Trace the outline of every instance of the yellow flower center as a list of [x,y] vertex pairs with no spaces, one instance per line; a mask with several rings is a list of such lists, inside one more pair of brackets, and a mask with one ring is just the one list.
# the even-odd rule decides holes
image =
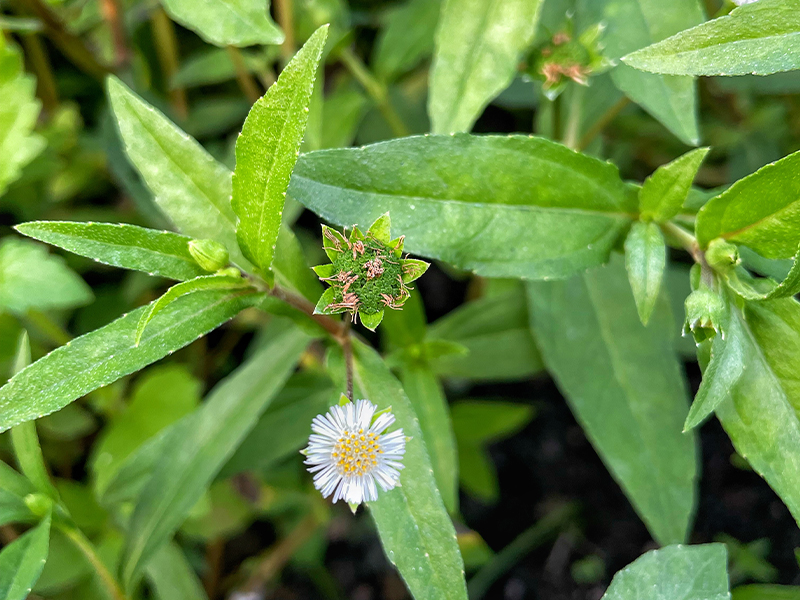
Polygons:
[[369,472],[378,465],[377,456],[383,452],[377,440],[379,436],[374,433],[364,433],[364,429],[359,429],[358,432],[350,432],[346,430],[338,440],[331,455],[339,474],[344,477],[357,476],[363,476]]

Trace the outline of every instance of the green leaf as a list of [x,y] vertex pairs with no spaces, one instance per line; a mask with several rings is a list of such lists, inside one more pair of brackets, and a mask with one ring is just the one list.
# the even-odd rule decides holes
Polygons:
[[219,478],[228,477],[247,470],[263,471],[277,464],[283,459],[299,451],[308,441],[311,420],[316,416],[325,413],[334,400],[339,398],[328,377],[308,372],[302,372],[293,376],[258,421],[219,474]]
[[442,388],[435,375],[427,365],[406,363],[400,368],[400,378],[405,392],[420,422],[420,426],[430,457],[437,485],[446,509],[450,514],[455,514],[458,508],[457,482],[458,478],[457,459],[457,450],[446,397]]
[[335,148],[351,146],[355,137],[361,121],[365,114],[369,104],[367,97],[360,91],[344,86],[325,97],[323,107],[321,142],[321,148]]
[[734,589],[731,596],[732,600],[800,600],[800,587],[775,585],[744,585]]
[[187,345],[232,318],[242,310],[263,300],[264,294],[246,292],[214,291],[194,293],[175,302],[157,316],[144,336],[139,346],[133,344],[138,323],[147,306],[138,309],[97,330],[76,339],[52,352],[13,377],[0,391],[0,432],[26,421],[38,418],[56,411],[89,392],[142,368]]
[[357,149],[326,150],[301,156],[290,184],[290,195],[327,220],[342,226],[367,226],[382,214],[390,211],[393,229],[406,235],[406,250],[424,257],[442,260],[488,277],[559,278],[607,260],[610,250],[636,210],[634,190],[622,183],[615,166],[574,152],[547,139],[525,136],[481,136],[457,135],[402,138]]
[[659,302],[646,329],[639,320],[622,261],[616,258],[610,265],[563,282],[528,284],[531,323],[545,362],[598,453],[622,488],[656,540],[662,544],[684,541],[691,521],[695,500],[696,450],[693,437],[680,433],[688,411],[687,391],[682,369],[673,350],[672,332],[677,330],[665,297]]
[[358,314],[361,320],[362,325],[373,332],[380,324],[383,319],[384,315],[384,311],[382,310],[376,313],[366,314],[360,311]]
[[178,280],[190,279],[207,274],[192,258],[188,246],[191,238],[170,232],[153,230],[125,224],[99,223],[83,223],[59,221],[37,221],[18,225],[14,228],[24,235],[112,266],[146,272],[155,275]]
[[734,270],[727,274],[726,280],[731,289],[743,298],[752,301],[761,301],[794,296],[800,292],[800,246],[797,251],[789,271],[780,283],[775,284],[764,279],[752,279],[748,273],[740,269]]
[[[39,491],[55,499],[58,497],[46,467],[34,422],[30,421],[19,425],[11,429],[11,443],[18,464],[21,471],[35,487]],[[31,363],[31,351],[27,331],[23,331],[19,340],[18,349],[14,369],[14,374],[18,373]]]
[[800,68],[800,55],[797,51],[800,34],[800,15],[794,0],[762,0],[734,9],[730,14],[699,25],[624,57],[625,63],[635,68],[658,73],[701,76],[718,75],[731,76],[751,74],[766,75]]
[[5,489],[0,489],[0,525],[4,525],[16,522],[29,522],[35,518],[26,504],[23,497],[16,495]]
[[391,81],[412,69],[432,53],[434,46],[434,37],[442,3],[441,0],[410,0],[403,5],[394,9],[388,17],[384,26],[380,31],[375,47],[371,63],[378,77],[385,81]]
[[4,194],[9,184],[18,179],[21,174],[21,169],[40,153],[46,145],[44,138],[33,132],[40,112],[40,103],[35,94],[36,88],[36,79],[25,72],[21,53],[13,46],[9,44],[4,36],[0,43],[0,197]]
[[79,276],[66,266],[60,257],[48,255],[47,250],[38,244],[12,237],[4,239],[0,246],[0,309],[16,313],[24,313],[30,309],[63,309],[89,304],[93,298],[91,290]]
[[445,377],[454,377],[478,380],[513,380],[527,378],[543,370],[543,365],[528,325],[528,312],[523,288],[520,284],[517,290],[468,302],[431,325],[428,335],[428,339],[454,342],[468,349],[467,354],[448,354],[431,361],[436,374]]
[[460,444],[485,444],[509,437],[515,434],[527,425],[535,415],[535,411],[532,406],[516,403],[495,400],[487,401],[474,401],[459,401],[453,405],[452,411],[453,428]]
[[317,69],[327,37],[328,27],[324,25],[313,35],[282,72],[278,80],[251,109],[236,144],[236,168],[233,176],[232,207],[238,217],[237,238],[244,255],[265,273],[270,270],[281,221],[286,192],[308,119],[308,110]]
[[0,489],[1,489],[21,498],[36,491],[31,482],[25,477],[4,462],[0,461]]
[[125,409],[105,428],[101,437],[94,446],[90,463],[99,497],[103,495],[111,480],[125,462],[141,445],[155,436],[166,427],[193,411],[199,404],[202,383],[190,374],[186,367],[178,365],[165,365],[148,369],[138,379]]
[[724,544],[706,544],[695,546],[687,546],[675,545],[648,552],[616,574],[602,600],[636,600],[640,598],[651,600],[729,600],[727,565],[727,553]]
[[39,577],[46,561],[48,554],[51,516],[47,515],[34,529],[27,532],[3,548],[0,554],[0,598],[7,600],[25,600]]
[[285,36],[269,16],[269,2],[262,0],[163,0],[164,8],[172,18],[184,26],[194,31],[209,43],[219,46],[234,46],[241,47],[259,44],[282,44]]
[[768,259],[793,257],[800,243],[800,180],[796,176],[800,163],[800,152],[796,152],[774,163],[767,165],[751,175],[738,181],[721,194],[708,201],[698,213],[696,224],[696,234],[701,247],[705,249],[712,240],[721,237],[733,243],[745,245]]
[[180,546],[173,542],[164,545],[154,556],[145,568],[146,577],[152,586],[157,600],[207,600],[207,596],[201,582]]
[[[606,55],[613,60],[633,51],[663,39],[684,29],[702,23],[704,19],[703,11],[698,0],[675,0],[669,3],[664,3],[657,0],[603,0],[603,19],[607,27],[603,37]],[[696,145],[699,137],[696,115],[696,84],[691,78],[657,75],[638,71],[625,64],[618,64],[610,73],[616,86],[630,98],[658,120],[682,141],[687,144]]]
[[722,325],[724,335],[716,334],[711,343],[710,361],[704,371],[701,383],[684,425],[685,432],[699,425],[728,397],[743,375],[746,367],[746,360],[750,351],[745,342],[747,334],[739,317],[730,313],[736,309],[726,304],[728,313]]
[[413,597],[429,600],[450,599],[466,600],[467,596],[462,560],[459,552],[454,529],[436,485],[430,460],[418,419],[400,384],[391,374],[379,356],[371,349],[357,342],[353,345],[356,355],[354,376],[362,397],[367,398],[381,410],[391,407],[397,425],[408,437],[400,481],[402,485],[379,495],[378,501],[368,503],[387,557],[398,569]]
[[645,181],[639,192],[641,219],[646,220],[653,220],[660,223],[668,221],[679,213],[691,189],[692,183],[700,166],[708,153],[709,148],[699,148],[689,152],[669,163],[660,167],[649,177]]
[[253,427],[258,419],[288,378],[309,341],[308,337],[296,328],[291,328],[276,337],[229,377],[215,387],[200,409],[182,421],[172,432],[155,469],[140,494],[130,521],[121,572],[125,586],[130,589],[136,582],[138,574],[181,524],[219,471]]
[[798,522],[800,522],[800,482],[795,466],[800,460],[800,419],[797,414],[800,403],[800,387],[796,376],[800,363],[800,303],[788,298],[754,303],[745,303],[744,311],[732,310],[733,318],[742,319],[742,331],[739,342],[742,346],[746,368],[728,397],[716,409],[716,413],[736,449],[776,492]]
[[435,53],[431,72],[428,108],[434,133],[447,133],[468,131],[489,102],[513,81],[521,55],[533,41],[537,25],[541,0],[444,0],[435,39]]
[[137,327],[135,338],[135,346],[139,345],[148,324],[160,313],[180,298],[200,291],[250,289],[250,291],[256,291],[251,285],[249,281],[239,275],[230,275],[220,274],[218,275],[209,275],[200,277],[174,285],[164,294],[149,305],[147,310],[143,313]]
[[230,206],[231,190],[231,172],[214,159],[195,141],[178,128],[156,109],[146,103],[116,78],[110,77],[107,84],[109,97],[128,156],[153,194],[158,205],[181,232],[198,239],[213,239],[225,245],[234,263],[247,270],[249,264],[242,255],[236,240],[235,226],[236,218]]
[[484,503],[491,504],[497,501],[499,497],[499,485],[495,467],[487,451],[479,445],[459,442],[458,447],[459,471],[459,482],[467,493]]
[[[170,81],[171,88],[189,88],[222,83],[236,78],[236,69],[229,50],[220,48],[210,48],[206,46],[203,50],[183,60],[178,70]],[[255,73],[262,67],[264,62],[257,52],[249,51],[242,51],[241,55],[247,72]]]
[[659,298],[666,265],[666,243],[658,225],[652,222],[636,222],[632,227],[625,242],[625,264],[640,320],[646,326]]

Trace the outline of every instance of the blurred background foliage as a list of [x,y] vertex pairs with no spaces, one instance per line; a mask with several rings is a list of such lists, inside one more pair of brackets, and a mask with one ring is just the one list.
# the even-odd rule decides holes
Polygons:
[[[115,73],[231,168],[235,141],[252,102],[275,81],[278,70],[320,24],[332,23],[325,64],[315,89],[303,151],[365,144],[431,130],[426,107],[429,73],[440,0],[276,0],[268,14],[253,17],[243,32],[203,24],[203,2],[195,0],[87,0],[0,0],[0,377],[8,376],[21,329],[30,331],[34,358],[157,297],[167,282],[57,252],[12,234],[11,225],[37,219],[123,222],[158,228],[170,227],[125,156],[104,94],[104,76]],[[178,545],[168,546],[148,570],[142,598],[251,598],[246,591],[288,598],[404,598],[406,590],[383,557],[368,521],[328,505],[311,489],[299,455],[311,418],[332,403],[340,393],[320,367],[324,349],[315,347],[181,528]],[[424,385],[450,398],[459,458],[462,515],[459,540],[469,573],[491,564],[499,574],[483,573],[488,586],[519,558],[520,547],[505,546],[529,524],[522,550],[559,540],[539,561],[551,566],[560,540],[586,539],[571,501],[592,498],[593,490],[526,491],[519,481],[505,487],[497,441],[533,435],[540,412],[558,392],[535,378],[543,368],[527,325],[527,310],[514,282],[486,281],[438,265],[419,283],[424,303],[387,318],[382,344],[388,352],[408,352],[402,336],[410,328],[426,328],[427,351],[440,381]],[[280,321],[247,310],[233,323],[142,372],[100,390],[37,423],[43,449],[61,495],[81,529],[97,543],[103,559],[113,566],[123,541],[105,504],[125,488],[117,477],[125,460],[202,402],[203,394],[264,342]],[[702,188],[720,188],[800,148],[800,70],[773,76],[699,79],[700,140],[713,148],[695,183]],[[644,110],[626,100],[604,73],[585,90],[572,84],[563,91],[565,106],[578,93],[584,110],[579,133],[587,152],[614,161],[625,178],[639,181],[689,148]],[[531,77],[539,49],[566,26],[572,10],[578,32],[598,23],[585,1],[546,0],[537,36],[514,81],[483,111],[473,131],[536,133],[552,137],[565,120]],[[31,598],[91,600],[104,597],[87,563],[67,541],[54,532],[48,562]],[[640,553],[613,547],[613,535],[607,543],[585,544],[568,562],[563,589],[582,597],[604,586],[611,574]],[[768,561],[771,545],[765,540],[741,542],[727,536],[737,582],[786,580]],[[322,262],[318,221],[295,203],[286,206],[310,265]],[[491,508],[506,495],[523,496],[504,507],[527,507],[515,531],[497,522],[511,518]],[[668,277],[678,314],[688,289],[686,268],[677,263]],[[580,436],[563,407],[555,417],[571,435]],[[496,597],[514,597],[513,578],[494,590]],[[8,434],[0,435],[0,455],[11,463]],[[678,340],[686,360],[692,360],[693,344]],[[706,0],[706,14],[715,15],[722,3]],[[6,543],[16,532],[3,526],[0,535]],[[404,384],[413,385],[414,372],[401,372]],[[624,503],[618,491],[602,501]]]

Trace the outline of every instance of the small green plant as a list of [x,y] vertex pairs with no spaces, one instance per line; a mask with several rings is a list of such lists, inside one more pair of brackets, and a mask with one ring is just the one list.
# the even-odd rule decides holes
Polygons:
[[[800,0],[670,0],[409,0],[403,4],[336,0],[276,0],[274,23],[262,0],[125,0],[0,0],[0,223],[16,223],[0,243],[0,365],[10,375],[0,395],[0,534],[0,600],[204,600],[266,597],[289,561],[327,597],[348,596],[326,569],[326,525],[367,518],[411,596],[419,600],[478,600],[532,548],[558,540],[556,558],[573,542],[588,545],[560,562],[569,586],[608,585],[603,600],[726,600],[766,599],[796,597],[799,588],[779,585],[768,538],[743,542],[694,527],[700,491],[700,426],[715,415],[735,448],[738,463],[759,474],[788,510],[783,522],[800,521],[800,158],[798,147]],[[629,566],[607,577],[605,552],[582,523],[604,513],[589,493],[564,502],[570,486],[554,483],[548,496],[522,499],[539,519],[504,547],[490,548],[470,518],[506,510],[510,486],[545,464],[547,477],[527,483],[535,490],[572,471],[572,448],[590,444],[608,470],[603,481],[621,489],[642,525]],[[231,566],[225,550],[258,520],[270,520],[276,545]],[[546,388],[530,380],[550,376],[555,400],[497,398],[513,388],[536,395]],[[562,395],[571,414],[563,428],[540,426]],[[693,403],[683,362],[696,360],[702,373]],[[433,324],[427,318],[457,288],[467,291]],[[770,495],[770,513],[781,519],[781,505]],[[33,239],[66,252],[55,257]]]

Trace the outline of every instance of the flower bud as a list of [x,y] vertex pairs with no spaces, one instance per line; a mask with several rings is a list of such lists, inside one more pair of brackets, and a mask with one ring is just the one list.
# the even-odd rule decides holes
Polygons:
[[724,319],[726,307],[724,301],[717,293],[706,287],[702,287],[689,295],[685,302],[686,319],[684,327],[684,335],[691,333],[697,344],[712,338],[718,333],[722,333],[721,325]]
[[736,246],[721,238],[711,241],[705,254],[706,260],[711,267],[716,271],[722,274],[727,274],[733,269],[741,263],[738,250]]
[[216,241],[207,239],[193,240],[188,243],[189,251],[191,255],[200,267],[209,272],[215,272],[227,265],[229,261],[229,255],[227,250],[224,245]]
[[48,514],[53,509],[53,500],[49,497],[41,493],[33,493],[26,496],[25,495],[24,502],[29,510],[36,516],[41,518]]

